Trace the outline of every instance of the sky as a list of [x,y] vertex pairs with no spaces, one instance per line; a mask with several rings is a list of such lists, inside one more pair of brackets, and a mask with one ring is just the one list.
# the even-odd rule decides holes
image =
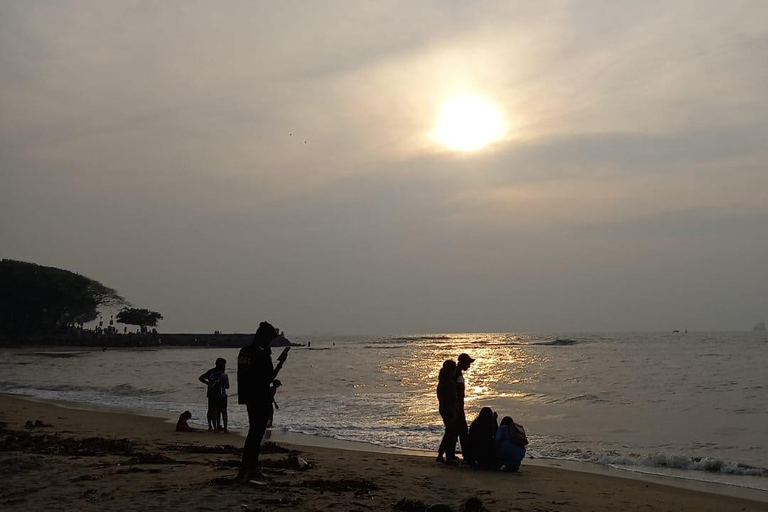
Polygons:
[[[115,288],[136,306],[162,312],[161,332],[250,332],[266,319],[289,333],[384,334],[442,332],[524,332],[744,330],[768,315],[768,1],[489,1],[137,2],[0,0],[0,256],[73,270]],[[464,153],[442,145],[434,135],[441,108],[454,97],[483,97],[505,118],[505,134],[482,149]]]

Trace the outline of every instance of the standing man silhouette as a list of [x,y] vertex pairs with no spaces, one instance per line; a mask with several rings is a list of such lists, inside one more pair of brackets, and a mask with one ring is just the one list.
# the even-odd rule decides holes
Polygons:
[[243,456],[241,466],[237,476],[238,481],[244,483],[260,475],[258,462],[262,440],[266,431],[272,400],[270,385],[277,376],[287,357],[287,347],[278,359],[278,365],[273,367],[270,345],[273,339],[279,336],[278,330],[267,322],[261,322],[254,336],[252,344],[243,347],[238,356],[238,404],[246,405],[249,421],[249,431],[243,447]]
[[476,361],[467,354],[463,353],[458,356],[457,365],[456,380],[457,384],[458,408],[457,428],[463,457],[466,457],[469,450],[468,429],[464,408],[465,390],[465,382],[462,371],[469,370],[471,363]]

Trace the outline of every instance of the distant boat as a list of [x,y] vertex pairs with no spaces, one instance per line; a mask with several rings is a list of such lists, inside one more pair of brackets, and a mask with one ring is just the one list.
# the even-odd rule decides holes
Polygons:
[[766,325],[764,321],[759,321],[752,329],[753,331],[760,332],[766,331]]
[[681,332],[677,329],[676,329],[671,332],[675,333],[679,333]]

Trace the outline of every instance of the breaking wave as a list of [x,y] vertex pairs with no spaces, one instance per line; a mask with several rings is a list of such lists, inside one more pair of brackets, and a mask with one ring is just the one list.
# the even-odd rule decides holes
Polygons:
[[554,340],[539,341],[528,343],[528,345],[545,346],[570,346],[579,343],[579,340],[567,339],[568,338],[560,339],[558,338]]
[[110,387],[102,387],[80,386],[63,384],[57,385],[39,385],[35,386],[10,382],[0,382],[0,393],[19,394],[37,396],[43,394],[57,394],[62,396],[62,399],[74,398],[85,395],[91,395],[98,394],[106,396],[125,397],[137,397],[158,396],[166,393],[163,391],[137,388],[129,384],[125,383]]
[[707,457],[693,457],[677,454],[656,453],[649,455],[626,455],[604,454],[595,456],[591,461],[610,466],[635,466],[655,468],[664,468],[699,471],[729,475],[768,477],[768,468],[758,467],[736,462]]

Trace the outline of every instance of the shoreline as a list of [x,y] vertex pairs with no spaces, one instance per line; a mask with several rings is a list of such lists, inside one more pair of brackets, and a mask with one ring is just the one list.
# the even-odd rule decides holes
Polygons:
[[[667,489],[668,493],[688,492],[709,495],[718,499],[745,501],[763,506],[768,510],[768,493],[747,487],[650,474],[587,463],[559,460],[527,459],[524,463],[524,473],[532,472],[557,473],[564,472],[568,480],[593,479],[600,481],[617,481],[627,485],[656,486]],[[314,456],[323,456],[343,454],[351,458],[364,459],[377,456],[411,460],[425,468],[435,469],[436,464],[430,460],[433,454],[414,450],[388,448],[370,444],[282,431],[272,430],[265,439]],[[115,407],[80,403],[48,401],[22,395],[0,394],[3,414],[9,403],[26,404],[31,410],[58,411],[66,416],[81,413],[98,417],[118,417],[120,422],[129,424],[133,422],[152,422],[163,426],[160,430],[172,431],[175,419],[171,413],[163,415],[161,411],[138,411]],[[212,435],[204,431],[187,435],[190,439],[207,445],[225,443],[241,447],[246,432],[233,430],[231,435]],[[505,475],[495,472],[487,472],[466,468],[458,468],[466,478],[500,477],[515,478],[521,475]],[[38,418],[22,418],[26,421]],[[91,433],[105,433],[98,430]],[[449,472],[457,473],[450,467]]]

